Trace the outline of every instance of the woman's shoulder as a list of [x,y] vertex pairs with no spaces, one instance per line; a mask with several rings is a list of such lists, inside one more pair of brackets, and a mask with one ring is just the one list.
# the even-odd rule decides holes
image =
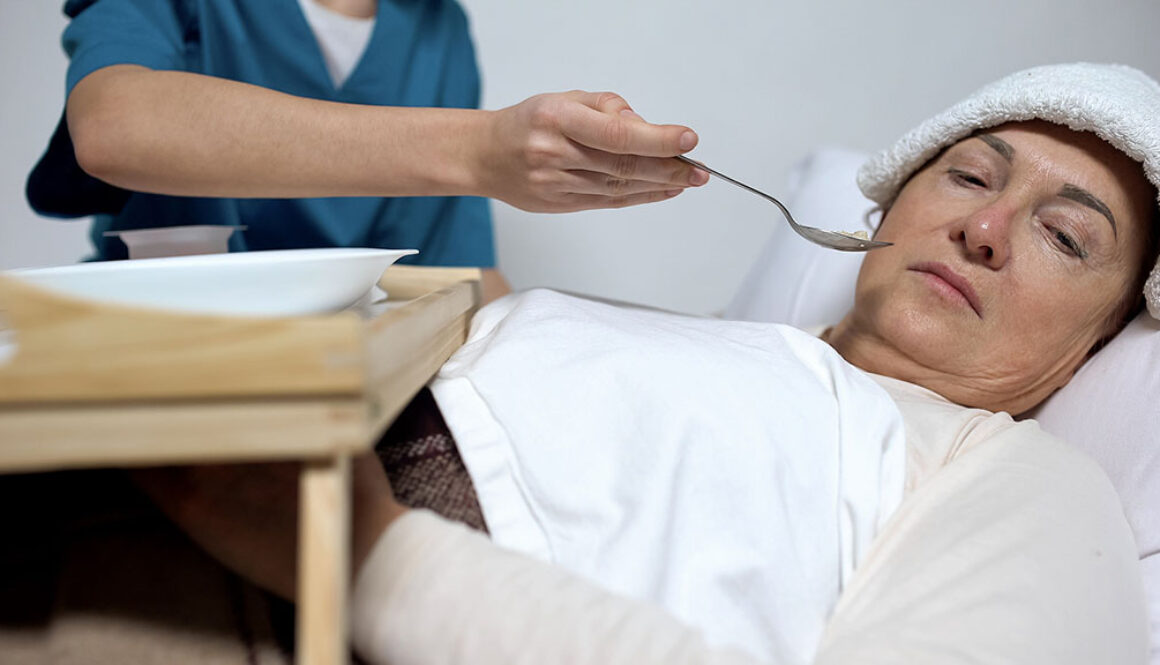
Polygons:
[[912,490],[948,466],[983,464],[1015,468],[1026,466],[1026,471],[1036,471],[1075,479],[1082,478],[1110,491],[1106,475],[1097,463],[1082,451],[1041,428],[1038,422],[1030,419],[1019,420],[1004,412],[994,412],[956,404],[921,386],[889,377],[871,375],[889,394],[900,410],[906,427],[908,452],[908,487]]

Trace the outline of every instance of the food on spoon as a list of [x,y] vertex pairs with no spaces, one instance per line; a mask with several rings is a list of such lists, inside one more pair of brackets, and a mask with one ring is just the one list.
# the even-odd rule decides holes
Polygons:
[[870,240],[868,233],[863,230],[852,232],[838,231],[839,234],[848,237],[855,239],[864,240]]

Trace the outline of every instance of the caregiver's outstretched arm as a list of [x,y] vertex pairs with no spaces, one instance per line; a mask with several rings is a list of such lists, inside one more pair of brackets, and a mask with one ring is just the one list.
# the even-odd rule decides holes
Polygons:
[[158,71],[135,65],[114,65],[95,71],[76,84],[67,101],[67,118],[79,165],[93,176],[125,189],[171,195],[230,197],[416,196],[473,195],[496,198],[528,211],[555,212],[634,205],[666,199],[708,180],[708,175],[670,158],[693,149],[698,137],[685,126],[642,123],[623,99],[612,93],[571,92],[540,95],[503,110],[386,107],[337,103],[293,96],[247,84],[189,72]]

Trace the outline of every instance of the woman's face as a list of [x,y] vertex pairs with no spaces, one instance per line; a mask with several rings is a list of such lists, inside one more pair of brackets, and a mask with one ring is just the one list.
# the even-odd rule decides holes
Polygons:
[[1099,340],[1115,330],[1118,307],[1132,294],[1143,259],[1155,196],[1139,165],[1092,134],[1077,132],[1044,121],[1003,125],[956,143],[909,180],[887,213],[876,237],[895,244],[867,254],[858,280],[854,310],[831,333],[830,340],[847,359],[865,369],[921,384],[960,404],[1021,414],[1068,381]]

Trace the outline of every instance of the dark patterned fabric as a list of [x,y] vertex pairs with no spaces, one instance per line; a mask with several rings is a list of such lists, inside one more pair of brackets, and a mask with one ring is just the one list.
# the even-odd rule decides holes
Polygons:
[[452,436],[430,391],[425,388],[418,393],[376,445],[376,452],[386,471],[398,500],[408,506],[429,509],[449,519],[463,523],[476,530],[487,531],[482,512],[474,487]]

